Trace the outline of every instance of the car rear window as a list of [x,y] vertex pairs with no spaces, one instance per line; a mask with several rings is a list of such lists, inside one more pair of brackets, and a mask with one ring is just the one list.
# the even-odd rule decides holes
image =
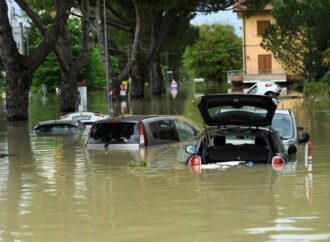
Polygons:
[[65,132],[76,131],[80,129],[76,126],[72,125],[62,125],[58,124],[60,125],[47,125],[41,126],[35,129],[38,132],[52,132],[50,133]]
[[134,144],[139,143],[138,127],[138,123],[128,122],[122,122],[114,123],[108,122],[110,123],[98,123],[93,125],[87,142],[89,144]]
[[209,114],[211,118],[224,118],[230,115],[230,116],[234,114],[239,115],[248,115],[262,117],[266,117],[267,113],[267,109],[259,108],[255,108],[257,107],[247,105],[243,105],[238,108],[227,105],[228,106],[217,107],[213,107],[208,109]]

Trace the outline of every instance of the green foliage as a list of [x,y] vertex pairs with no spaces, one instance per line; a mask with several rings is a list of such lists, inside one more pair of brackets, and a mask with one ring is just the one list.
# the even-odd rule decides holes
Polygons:
[[330,47],[326,49],[323,53],[323,64],[327,66],[330,66]]
[[326,73],[325,74],[321,79],[321,81],[329,84],[330,86],[330,71],[329,71]]
[[[105,71],[101,63],[101,59],[100,52],[99,48],[92,48],[90,51],[87,65],[82,69],[80,75],[80,79],[86,79],[88,82],[88,88],[92,90],[93,89],[100,89],[105,87],[106,83]],[[119,72],[119,62],[118,58],[111,56],[111,61],[112,67],[114,72],[117,73]]]
[[202,77],[207,81],[211,81],[224,82],[226,75],[226,71],[236,69],[241,69],[242,63],[241,39],[236,35],[232,26],[219,24],[215,24],[211,25],[203,25],[199,26],[200,33],[199,38],[195,44],[186,48],[184,55],[184,65],[186,69],[188,69],[192,76],[197,77]]
[[50,53],[49,55],[44,62],[37,70],[34,74],[33,79],[33,83],[32,87],[33,91],[37,91],[40,90],[42,84],[46,84],[48,91],[54,91],[56,87],[59,87],[60,79],[60,68],[56,61],[56,58],[54,53]]
[[[32,89],[35,91],[39,91],[43,83],[47,86],[48,91],[54,91],[56,87],[59,87],[60,83],[60,78],[61,70],[54,53],[51,53],[46,59],[44,63],[38,68],[33,77]],[[105,72],[101,62],[100,52],[99,47],[93,48],[91,46],[87,65],[81,70],[78,78],[81,80],[85,78],[88,82],[89,89],[99,89],[105,87]],[[77,58],[79,55],[81,46],[80,43],[80,22],[76,19],[71,19],[68,23],[68,27],[73,51],[73,55]],[[31,35],[29,48],[31,52],[37,46],[42,42],[42,37],[39,31],[33,26],[32,26],[30,31]],[[112,66],[114,73],[119,73],[120,69],[118,57],[111,57]]]
[[130,168],[143,168],[147,167],[147,165],[145,161],[134,161],[132,160],[128,162],[127,166]]
[[316,1],[304,0],[300,1],[292,0],[278,0],[273,2],[273,9],[272,13],[277,23],[269,25],[264,32],[262,46],[266,49],[272,51],[276,59],[280,61],[287,69],[297,74],[306,79],[314,79],[319,80],[328,69],[323,63],[324,58],[322,54],[329,47],[330,41],[329,22],[330,24],[330,1]]
[[310,81],[304,85],[303,91],[304,95],[308,96],[319,97],[328,97],[329,95],[330,88],[329,84],[325,82],[315,81]]

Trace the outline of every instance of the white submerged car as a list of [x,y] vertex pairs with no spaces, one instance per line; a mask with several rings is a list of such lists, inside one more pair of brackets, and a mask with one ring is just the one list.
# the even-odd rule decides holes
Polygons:
[[280,85],[279,85],[273,81],[259,81],[252,86],[246,91],[246,94],[265,95],[273,97],[276,97],[280,95],[282,89]]
[[62,120],[78,120],[86,125],[90,125],[97,121],[109,118],[109,115],[101,114],[103,113],[93,112],[84,111],[80,112],[76,112],[65,115],[60,118]]

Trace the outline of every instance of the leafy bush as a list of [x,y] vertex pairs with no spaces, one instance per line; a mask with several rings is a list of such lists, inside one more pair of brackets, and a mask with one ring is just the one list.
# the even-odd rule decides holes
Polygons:
[[326,82],[321,81],[317,82],[316,81],[313,81],[309,82],[304,85],[303,92],[306,96],[328,97],[329,95],[329,84]]
[[326,83],[330,84],[330,71],[329,71],[326,73],[325,74],[322,78],[321,81]]

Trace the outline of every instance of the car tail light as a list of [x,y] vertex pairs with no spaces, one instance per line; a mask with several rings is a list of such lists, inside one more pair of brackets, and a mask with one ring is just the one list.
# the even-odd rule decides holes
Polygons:
[[190,166],[200,166],[201,164],[201,157],[198,155],[192,155],[188,162],[189,167]]
[[272,162],[272,166],[274,170],[278,171],[282,170],[285,164],[285,161],[283,157],[279,156],[275,156],[274,158],[273,156]]
[[95,113],[93,114],[97,117],[103,117],[101,118],[105,117],[103,114]]
[[147,145],[147,140],[145,128],[143,123],[141,121],[139,124],[139,143],[140,147],[143,147]]
[[272,83],[267,83],[266,82],[265,87],[269,87],[272,86]]
[[198,155],[194,155],[189,159],[188,164],[189,168],[191,173],[201,173],[201,157]]

